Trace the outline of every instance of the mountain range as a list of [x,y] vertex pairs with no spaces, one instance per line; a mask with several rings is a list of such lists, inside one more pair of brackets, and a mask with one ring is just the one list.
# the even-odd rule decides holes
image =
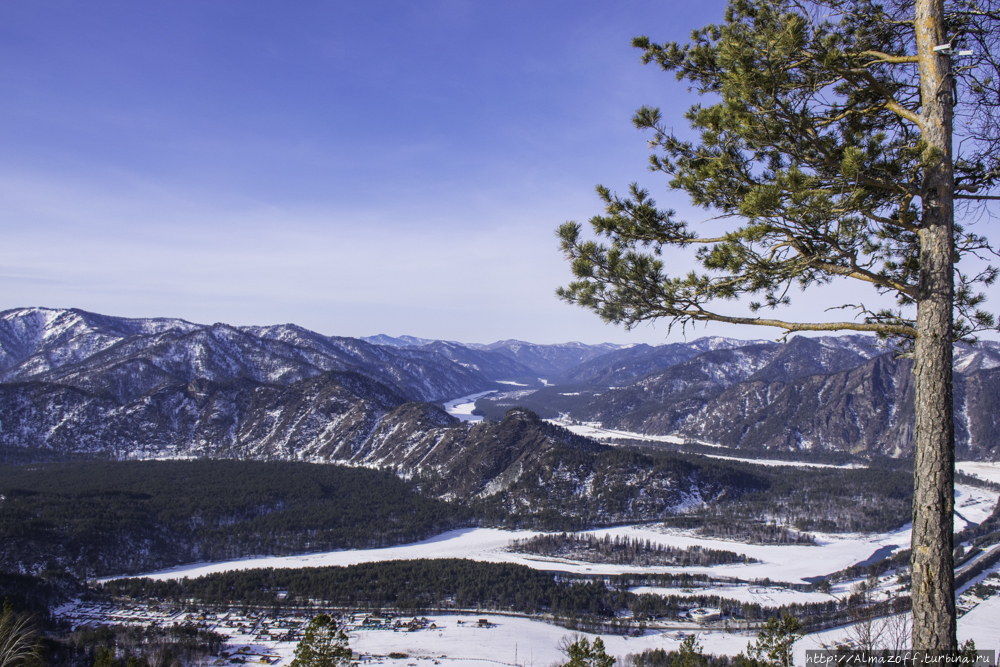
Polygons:
[[[527,407],[542,417],[591,422],[635,433],[678,435],[739,450],[792,452],[807,459],[817,451],[842,450],[858,455],[910,456],[913,436],[911,363],[865,336],[794,338],[781,342],[713,337],[662,345],[541,345],[509,340],[484,345],[381,335],[365,339],[322,335],[294,325],[260,326],[200,325],[176,319],[127,319],[74,310],[23,308],[0,312],[0,455],[10,462],[78,458],[212,457],[336,461],[367,466],[392,466],[454,480],[440,487],[438,496],[498,493],[536,465],[552,447],[572,441],[571,433],[518,413],[519,436],[501,437],[504,414],[513,407]],[[985,342],[975,348],[956,346],[956,425],[959,458],[998,458],[994,402],[1000,388],[1000,345]],[[440,407],[446,400],[488,391],[497,392],[478,401],[476,408],[494,421],[478,425],[460,424]]]

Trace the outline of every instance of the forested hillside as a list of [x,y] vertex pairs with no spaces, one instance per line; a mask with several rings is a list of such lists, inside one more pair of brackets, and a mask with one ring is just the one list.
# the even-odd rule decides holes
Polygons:
[[290,462],[201,461],[100,462],[0,467],[0,569],[17,572],[65,569],[82,578],[155,569],[198,560],[232,559],[250,555],[302,553],[312,551],[379,546],[421,539],[470,520],[466,509],[423,496],[390,472]]
[[[420,474],[404,482],[394,472],[308,463],[211,460],[39,464],[0,467],[0,570],[31,573],[64,569],[80,577],[142,572],[189,562],[379,546],[419,540],[456,526],[481,525],[563,530],[652,521],[698,530],[707,535],[761,542],[799,542],[811,539],[797,531],[879,531],[895,529],[907,521],[910,513],[910,473],[905,470],[805,469],[790,475],[782,469],[665,453],[648,453],[596,445],[582,439],[576,448],[556,442],[539,457],[523,459],[522,473],[501,490],[455,496],[447,478]],[[540,435],[530,427],[534,417],[521,415],[491,429],[510,428],[510,442],[517,443],[518,429],[529,441]],[[436,495],[452,496],[448,503]]]

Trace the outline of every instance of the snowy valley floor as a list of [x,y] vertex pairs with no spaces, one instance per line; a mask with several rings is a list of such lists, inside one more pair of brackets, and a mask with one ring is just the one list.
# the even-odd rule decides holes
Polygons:
[[[908,548],[910,541],[910,529],[909,525],[891,533],[846,535],[815,533],[817,545],[756,545],[699,537],[688,531],[658,528],[654,526],[626,526],[585,531],[598,536],[629,537],[680,548],[697,545],[711,549],[735,551],[756,559],[759,563],[702,567],[640,567],[590,563],[514,553],[507,550],[510,541],[542,534],[536,531],[509,531],[485,528],[472,528],[449,531],[424,541],[379,549],[347,550],[282,557],[263,557],[221,562],[189,564],[143,575],[156,579],[196,577],[211,573],[243,569],[342,566],[368,562],[411,559],[464,558],[480,561],[517,563],[537,569],[563,571],[584,574],[616,574],[630,572],[688,572],[723,577],[791,582],[803,582],[812,577],[827,575],[866,560],[881,549],[884,556],[898,548]],[[955,528],[960,531],[968,522],[979,523],[991,513],[1000,494],[975,487],[957,486],[956,491],[956,510],[966,520],[956,517]]]
[[[508,552],[510,540],[540,534],[533,531],[506,531],[482,528],[451,531],[421,542],[382,549],[348,550],[284,557],[255,558],[224,562],[191,564],[145,575],[161,580],[243,569],[317,567],[403,559],[466,558],[480,561],[520,563],[537,569],[595,575],[629,572],[686,572],[736,578],[757,583],[716,584],[706,589],[639,589],[635,591],[678,595],[708,593],[773,607],[794,602],[817,602],[849,594],[851,582],[836,584],[829,594],[793,591],[778,584],[766,585],[760,582],[800,582],[812,577],[827,575],[865,561],[878,551],[882,557],[910,544],[909,526],[890,533],[870,535],[816,534],[816,545],[756,545],[701,538],[688,531],[647,526],[626,526],[588,531],[593,534],[637,538],[675,547],[697,546],[734,551],[758,559],[759,563],[705,567],[667,567],[647,568],[587,563]],[[543,621],[484,613],[475,617],[437,614],[428,618],[437,627],[411,632],[353,630],[350,635],[353,650],[373,657],[373,662],[402,666],[439,664],[449,667],[491,664],[547,667],[566,660],[557,646],[570,631]],[[753,637],[700,628],[693,624],[671,624],[671,630],[651,630],[641,637],[604,636],[609,653],[620,657],[652,648],[676,649],[684,632],[696,632],[707,653],[734,654],[744,650]],[[974,638],[979,648],[1000,650],[1000,597],[992,597],[975,607],[959,620],[960,639]],[[956,530],[987,518],[999,500],[997,493],[960,484],[956,493]],[[285,641],[263,642],[230,633],[236,648],[244,644],[280,660],[271,664],[288,665],[295,643]],[[797,644],[798,665],[804,661],[804,650],[846,637],[845,628],[809,635]],[[978,464],[974,468],[982,478],[1000,474],[1000,467]],[[486,615],[492,626],[479,628],[476,621]],[[996,566],[975,581],[1000,572]],[[397,659],[386,657],[392,652],[408,655]],[[888,577],[884,586],[891,589]]]

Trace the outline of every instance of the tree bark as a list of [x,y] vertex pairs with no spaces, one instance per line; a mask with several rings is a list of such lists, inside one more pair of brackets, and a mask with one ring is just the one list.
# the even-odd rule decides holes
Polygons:
[[953,397],[952,392],[954,235],[952,148],[953,113],[951,55],[933,52],[933,47],[950,41],[944,31],[943,0],[916,0],[915,21],[922,99],[921,122],[926,164],[922,189],[917,327],[915,354],[915,413],[914,496],[911,565],[912,569],[913,649],[918,650],[957,650],[953,557],[954,450]]

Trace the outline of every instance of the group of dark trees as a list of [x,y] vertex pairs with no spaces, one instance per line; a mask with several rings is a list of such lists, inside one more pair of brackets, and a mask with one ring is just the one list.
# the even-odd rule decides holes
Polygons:
[[[512,487],[490,498],[443,502],[422,494],[420,476],[405,482],[389,471],[303,463],[224,460],[56,463],[0,467],[0,495],[4,496],[0,525],[0,570],[32,572],[65,570],[81,578],[146,571],[199,560],[224,560],[256,555],[281,555],[346,548],[367,548],[418,540],[450,528],[479,524],[554,530],[573,530],[666,516],[668,525],[700,529],[703,535],[760,542],[797,543],[812,539],[805,531],[883,531],[897,528],[908,520],[911,493],[905,470],[805,469],[788,476],[780,469],[664,452],[643,452],[592,445],[589,449],[553,448],[541,464],[593,475],[594,494],[579,494],[557,480],[543,481],[529,474]],[[676,517],[669,495],[628,482],[632,471],[642,471],[664,480],[696,478],[706,493],[721,497]],[[704,551],[676,562],[706,562],[715,557]],[[521,499],[528,499],[531,513],[523,514]]]
[[570,534],[565,532],[560,534],[538,535],[530,538],[512,540],[509,549],[514,552],[566,558],[594,563],[609,563],[638,566],[706,566],[737,563],[752,563],[756,560],[731,551],[708,549],[697,545],[685,548],[678,548],[635,538],[605,535],[601,537],[591,534]]
[[756,473],[768,479],[767,490],[748,493],[729,503],[713,503],[688,514],[704,520],[702,534],[758,542],[785,542],[810,541],[809,537],[801,538],[784,527],[791,526],[801,531],[840,532],[885,532],[897,529],[911,519],[912,510],[912,474],[905,466],[895,467],[876,467],[844,469],[824,468],[796,469],[794,475],[788,474],[787,468],[772,468]]
[[710,594],[699,594],[695,587],[687,595],[664,595],[632,592],[635,587],[689,586],[709,583],[704,575],[640,574],[597,577],[546,572],[514,564],[487,563],[457,559],[376,562],[340,567],[288,569],[266,568],[218,573],[190,579],[160,581],[146,578],[118,579],[101,584],[100,593],[114,597],[177,605],[195,603],[208,606],[274,608],[395,610],[406,614],[465,609],[551,615],[571,629],[623,633],[636,631],[641,623],[654,618],[677,618],[682,612],[697,607],[719,607],[726,616],[758,623],[779,614],[792,613],[811,629],[843,623],[859,600],[847,599],[770,608]]
[[4,496],[0,525],[0,568],[15,571],[67,570],[80,578],[143,571],[199,560],[222,560],[262,554],[288,554],[344,548],[366,548],[417,540],[470,521],[467,509],[426,497],[388,471],[302,463],[217,460],[190,461],[96,462],[0,467],[0,495]]

